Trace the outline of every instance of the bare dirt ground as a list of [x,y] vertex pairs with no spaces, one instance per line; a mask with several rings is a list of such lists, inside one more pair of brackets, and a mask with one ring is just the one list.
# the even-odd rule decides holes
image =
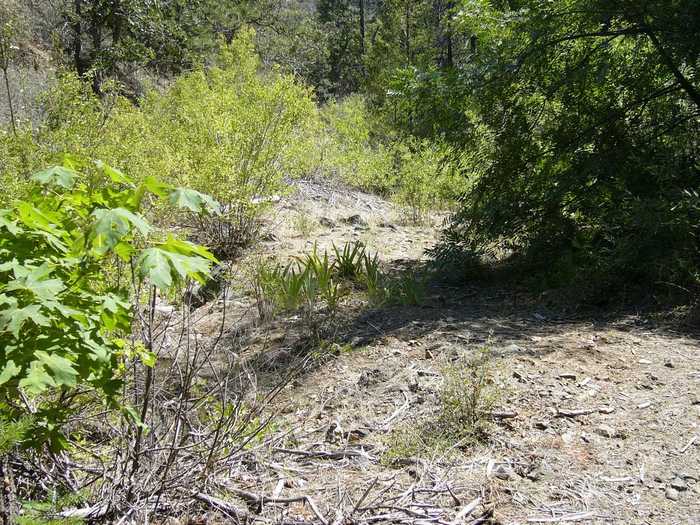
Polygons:
[[[343,344],[305,368],[277,397],[272,408],[280,413],[262,445],[251,452],[251,464],[225,481],[236,489],[226,499],[267,521],[292,523],[302,521],[338,525],[346,523],[508,523],[700,524],[700,340],[692,331],[656,324],[639,315],[574,315],[504,287],[432,284],[423,306],[384,308],[350,305],[337,336]],[[280,201],[268,225],[273,236],[238,265],[243,283],[247,266],[262,258],[283,258],[309,251],[315,243],[320,251],[355,239],[365,242],[388,265],[413,266],[425,260],[424,250],[437,242],[439,218],[423,226],[405,225],[395,207],[378,197],[310,182],[300,184],[297,193]],[[485,347],[491,348],[492,387],[499,393],[488,436],[485,441],[404,456],[391,446],[397,436],[417,432],[440,411],[439,393],[445,368]],[[300,334],[294,319],[283,318],[255,325],[237,344],[241,355],[255,356],[266,374],[280,374],[292,365]],[[237,292],[231,300],[230,319],[256,319],[253,297]],[[221,314],[218,304],[205,305],[198,329],[205,335]]]

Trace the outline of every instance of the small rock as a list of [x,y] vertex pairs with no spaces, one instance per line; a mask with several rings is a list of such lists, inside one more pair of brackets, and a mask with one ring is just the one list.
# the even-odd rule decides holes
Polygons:
[[545,430],[548,428],[548,424],[544,421],[537,421],[534,423],[534,427],[537,429],[541,430]]
[[674,501],[677,501],[679,498],[679,492],[676,490],[670,487],[668,487],[665,491],[665,495],[667,499]]
[[362,371],[359,378],[357,382],[358,386],[363,387],[367,387],[375,385],[383,382],[387,380],[386,374],[385,374],[379,369],[368,369]]
[[612,438],[621,437],[620,433],[614,428],[608,425],[602,424],[604,425],[600,425],[596,428],[596,432],[603,437]]
[[327,217],[321,217],[319,220],[319,224],[324,227],[328,228],[332,228],[336,227],[336,222],[331,219]]
[[638,362],[639,364],[648,365],[652,364],[652,361],[651,361],[647,359],[640,359]]
[[664,363],[664,366],[668,368],[674,368],[674,364],[673,362],[669,360]]
[[576,378],[577,377],[575,373],[571,372],[564,372],[559,375],[559,378],[564,379],[570,379],[575,380]]
[[688,488],[686,481],[679,477],[677,477],[672,480],[670,484],[671,488],[672,488],[678,491],[686,491]]
[[512,472],[510,468],[505,465],[499,465],[494,468],[492,472],[493,476],[499,479],[504,480],[509,480],[512,476]]
[[572,443],[574,443],[573,442],[575,438],[575,434],[572,432],[565,432],[565,433],[561,435],[561,440],[562,438],[563,443],[568,445]]
[[537,468],[534,469],[526,474],[526,478],[530,480],[535,482],[541,480],[543,476],[543,473],[541,469]]
[[350,225],[359,226],[367,226],[367,222],[358,214],[356,214],[341,220],[343,222]]

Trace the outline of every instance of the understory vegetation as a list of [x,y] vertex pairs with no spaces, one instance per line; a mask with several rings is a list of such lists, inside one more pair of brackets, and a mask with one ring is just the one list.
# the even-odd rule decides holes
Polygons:
[[[359,311],[425,308],[431,285],[446,280],[475,285],[480,275],[514,280],[539,293],[555,289],[572,294],[585,306],[686,307],[695,323],[700,306],[700,11],[692,0],[582,0],[326,1],[42,1],[6,0],[0,7],[0,186],[0,522],[166,519],[213,507],[242,523],[255,519],[255,494],[247,511],[222,504],[221,497],[236,493],[230,475],[253,476],[247,465],[276,423],[272,403],[324,350],[342,348],[335,329]],[[225,314],[242,285],[228,272],[264,238],[273,238],[270,216],[303,179],[374,194],[390,202],[402,227],[418,229],[445,219],[428,263],[398,270],[358,239],[323,250],[315,245],[295,257],[264,260],[253,269],[254,320],[246,319],[255,328],[283,319],[302,331],[307,349],[264,386],[240,352],[243,342]],[[415,455],[465,448],[487,440],[499,394],[486,350],[471,359],[444,365],[436,406],[425,424],[389,433],[384,459],[390,464]],[[295,209],[294,227],[301,238],[311,240],[321,224]],[[216,329],[203,330],[203,306],[221,313]]]

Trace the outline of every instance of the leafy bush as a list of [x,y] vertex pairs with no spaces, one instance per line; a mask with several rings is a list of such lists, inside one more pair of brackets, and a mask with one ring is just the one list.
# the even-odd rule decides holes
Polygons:
[[322,108],[321,115],[325,127],[324,140],[322,146],[323,156],[321,168],[328,173],[334,173],[340,180],[364,190],[387,195],[394,186],[393,173],[393,160],[391,152],[384,144],[384,137],[380,138],[373,131],[375,124],[362,97],[358,95],[352,95],[340,102],[331,101]]
[[480,349],[476,355],[463,362],[447,367],[444,372],[444,382],[440,392],[440,402],[441,408],[438,424],[442,432],[448,434],[456,441],[480,440],[485,438],[490,425],[491,413],[497,401],[497,393],[492,383],[492,370],[489,349]]
[[[0,134],[0,146],[6,146],[0,159],[3,181],[17,187],[26,172],[59,160],[62,153],[68,151],[84,157],[101,158],[115,166],[128,166],[133,177],[140,182],[155,175],[170,184],[185,185],[213,196],[222,203],[222,215],[197,220],[192,225],[199,233],[198,240],[212,247],[220,255],[232,255],[255,237],[261,214],[286,188],[284,176],[300,176],[316,168],[318,148],[308,146],[320,124],[311,91],[297,82],[292,76],[275,73],[258,73],[259,60],[253,46],[253,32],[245,29],[229,45],[223,44],[216,64],[182,75],[164,94],[153,91],[146,95],[137,107],[111,90],[109,84],[102,84],[103,98],[96,97],[87,86],[74,75],[62,75],[44,97],[45,121],[36,132],[22,131],[18,137]],[[164,220],[159,207],[151,211]]]
[[333,249],[335,257],[334,262],[335,271],[340,278],[349,279],[355,279],[361,276],[363,268],[363,264],[366,254],[366,250],[364,244],[360,242],[348,242],[343,247],[342,252],[337,246],[333,245]]
[[462,172],[460,164],[462,157],[451,148],[438,142],[427,140],[408,139],[393,145],[397,173],[393,199],[407,211],[409,222],[421,223],[431,211],[451,209],[467,188],[467,181]]
[[[55,449],[64,445],[59,425],[69,414],[76,389],[96,392],[114,408],[121,381],[117,370],[126,344],[118,338],[131,330],[130,286],[138,281],[165,291],[189,278],[203,280],[215,258],[203,248],[170,236],[156,243],[153,228],[140,213],[150,198],[161,198],[176,206],[197,212],[216,211],[217,204],[210,198],[195,191],[171,187],[150,178],[139,185],[117,170],[99,161],[94,166],[74,160],[33,175],[34,186],[28,199],[15,202],[11,208],[0,210],[0,324],[2,358],[0,362],[0,393],[7,404],[6,417],[19,419],[28,408],[19,398],[35,406],[36,427],[29,438],[33,445],[47,440]],[[117,279],[107,268],[117,268]]]
[[[447,233],[444,254],[466,251],[470,256],[511,257],[546,286],[579,285],[584,295],[598,302],[629,290],[690,289],[692,299],[700,266],[697,210],[689,206],[689,195],[699,190],[697,137],[700,97],[693,67],[699,52],[697,40],[688,37],[698,25],[698,12],[693,1],[643,3],[569,0],[555,3],[524,1],[518,9],[500,8],[489,2],[471,2],[455,19],[455,27],[479,38],[479,52],[464,70],[453,109],[477,114],[476,122],[489,128],[489,142],[479,175]],[[465,125],[466,132],[452,143],[474,148],[473,125]]]

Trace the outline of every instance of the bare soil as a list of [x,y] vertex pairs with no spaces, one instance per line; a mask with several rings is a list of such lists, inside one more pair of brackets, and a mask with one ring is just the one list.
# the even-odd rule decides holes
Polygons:
[[[230,486],[279,500],[252,504],[251,499],[232,492],[227,500],[273,522],[326,521],[326,525],[348,523],[537,523],[700,524],[700,358],[698,334],[685,328],[659,324],[637,314],[577,313],[510,287],[476,284],[452,286],[435,282],[422,306],[374,308],[350,300],[334,331],[336,340],[313,359],[298,350],[306,335],[295,316],[264,322],[258,320],[253,297],[241,287],[229,300],[230,332],[238,334],[235,351],[258,366],[262,384],[302,363],[306,364],[270,407],[279,414],[261,446],[251,452],[251,465],[225,480]],[[269,220],[270,238],[236,265],[240,282],[245,284],[250,268],[261,259],[283,259],[318,247],[320,251],[358,239],[366,243],[388,267],[417,267],[426,260],[425,251],[438,240],[441,216],[421,225],[409,225],[388,201],[350,189],[305,181],[292,196],[280,200]],[[392,446],[397,436],[421,431],[440,411],[439,393],[445,368],[485,347],[491,348],[492,386],[499,395],[487,439],[402,457]],[[198,328],[205,337],[223,314],[219,302],[202,307]],[[249,329],[242,336],[239,327],[246,322]],[[294,498],[308,496],[315,505]]]

